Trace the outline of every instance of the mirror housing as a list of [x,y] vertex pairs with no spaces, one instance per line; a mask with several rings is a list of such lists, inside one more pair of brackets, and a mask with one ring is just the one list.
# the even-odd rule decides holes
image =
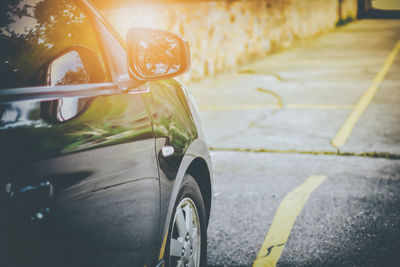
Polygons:
[[52,86],[69,85],[95,83],[101,83],[106,81],[106,75],[103,69],[102,64],[97,54],[88,48],[80,45],[73,45],[62,50],[39,68],[31,77],[31,84],[38,86]]
[[[52,58],[51,60],[44,65],[41,79],[46,81],[46,85],[51,86],[76,85],[85,85],[91,83],[100,83],[105,82],[106,78],[101,62],[96,53],[88,48],[78,45],[74,45],[63,50]],[[63,97],[53,100],[41,102],[41,117],[48,122],[55,124],[65,122],[76,117],[80,114],[87,108],[90,98],[74,97]]]
[[186,72],[190,67],[190,51],[188,41],[181,37],[175,34],[155,29],[139,28],[130,28],[127,37],[128,61],[129,72],[131,77],[143,81],[148,81],[172,78]]

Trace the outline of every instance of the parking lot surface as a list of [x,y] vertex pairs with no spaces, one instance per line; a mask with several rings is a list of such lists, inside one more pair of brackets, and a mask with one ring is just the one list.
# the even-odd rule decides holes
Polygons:
[[360,20],[309,40],[299,42],[296,46],[259,60],[233,73],[220,75],[191,85],[212,153],[215,174],[214,199],[208,235],[208,266],[315,266],[400,266],[400,138],[400,20]]

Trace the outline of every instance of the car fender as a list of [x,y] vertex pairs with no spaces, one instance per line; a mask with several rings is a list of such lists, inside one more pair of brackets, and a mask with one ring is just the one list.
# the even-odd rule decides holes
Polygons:
[[201,177],[195,177],[200,183],[202,182],[209,183],[210,189],[210,203],[212,196],[212,188],[213,180],[211,158],[206,142],[202,139],[198,138],[191,143],[185,153],[180,165],[172,191],[168,206],[168,211],[164,219],[160,220],[165,224],[160,227],[162,231],[160,235],[161,238],[160,243],[160,253],[159,260],[162,260],[164,255],[166,244],[169,228],[169,223],[171,220],[175,204],[183,179],[185,175],[190,169],[192,165],[195,161],[199,159],[203,161],[206,165],[209,173],[209,181],[203,181],[208,178]]

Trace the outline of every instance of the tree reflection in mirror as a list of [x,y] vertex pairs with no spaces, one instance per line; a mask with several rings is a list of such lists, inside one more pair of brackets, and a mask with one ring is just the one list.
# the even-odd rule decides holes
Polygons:
[[53,61],[49,67],[49,73],[48,77],[50,86],[65,85],[82,84],[86,84],[88,81],[88,74],[77,51],[71,51],[57,58]]
[[136,51],[138,56],[137,61],[139,67],[139,71],[145,76],[154,76],[174,74],[180,71],[181,65],[180,45],[177,39],[155,32],[143,34],[137,39],[141,40],[136,44],[135,52]]

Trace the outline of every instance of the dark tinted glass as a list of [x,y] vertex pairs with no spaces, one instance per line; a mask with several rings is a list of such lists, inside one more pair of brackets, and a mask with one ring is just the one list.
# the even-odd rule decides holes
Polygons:
[[[0,69],[0,88],[10,88],[43,85],[49,85],[48,77],[42,74],[48,72],[50,59],[60,52],[68,47],[75,45],[80,45],[88,48],[96,53],[101,61],[100,50],[98,46],[94,30],[86,15],[70,0],[0,0],[0,52],[1,56]],[[61,77],[54,85],[58,85],[67,84],[62,79],[71,79],[72,75],[78,76],[74,81],[68,84],[84,83],[86,82],[85,75],[82,64],[82,70],[78,74],[79,66],[74,68],[75,73],[69,73],[69,77]],[[74,59],[72,54],[64,58],[68,61]],[[60,62],[60,66],[69,62]],[[78,57],[76,54],[75,59],[78,63]]]

